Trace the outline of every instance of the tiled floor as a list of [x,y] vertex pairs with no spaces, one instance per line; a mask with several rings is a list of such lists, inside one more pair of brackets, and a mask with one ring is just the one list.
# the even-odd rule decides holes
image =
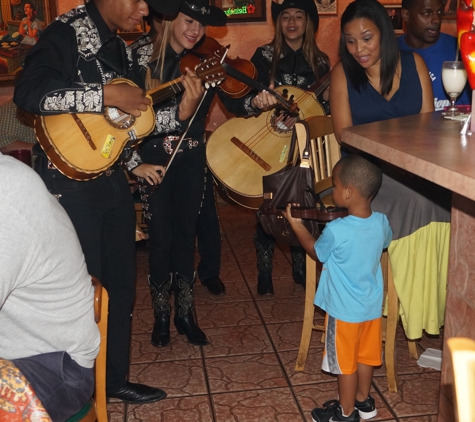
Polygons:
[[[317,332],[313,335],[310,353],[304,372],[296,372],[294,368],[300,339],[301,323],[303,316],[304,290],[292,282],[289,251],[285,247],[276,249],[273,274],[275,295],[256,296],[256,260],[252,238],[255,227],[255,215],[253,211],[219,201],[219,209],[223,232],[223,244],[221,276],[228,290],[223,296],[213,296],[197,283],[195,294],[197,320],[209,339],[211,345],[200,347],[191,345],[172,328],[172,343],[164,348],[155,348],[149,343],[153,320],[150,295],[147,285],[147,250],[143,245],[137,248],[138,275],[137,284],[137,302],[134,310],[132,356],[130,380],[162,388],[168,393],[167,399],[157,403],[138,406],[127,405],[117,402],[108,404],[111,421],[216,422],[260,422],[273,421],[284,422],[311,421],[310,410],[337,396],[335,378],[323,373],[320,368],[323,349]],[[440,372],[418,367],[415,361],[410,359],[403,333],[400,328],[397,347],[399,392],[395,393],[388,392],[384,366],[376,370],[371,394],[375,398],[378,411],[375,421],[432,422],[437,421],[437,408]],[[429,347],[440,349],[443,341],[438,338],[424,338],[420,343],[420,352]]]

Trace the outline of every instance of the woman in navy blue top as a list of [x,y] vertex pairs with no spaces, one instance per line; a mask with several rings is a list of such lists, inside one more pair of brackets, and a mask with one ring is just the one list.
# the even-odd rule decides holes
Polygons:
[[[358,0],[349,4],[341,19],[340,61],[332,70],[330,89],[330,108],[336,138],[340,143],[342,129],[356,125],[434,111],[432,87],[427,66],[418,53],[399,51],[395,34],[386,10],[377,0]],[[444,276],[440,270],[445,246],[441,240],[447,227],[439,223],[448,224],[450,214],[427,194],[428,190],[421,186],[427,183],[414,176],[405,174],[380,161],[383,172],[383,181],[379,192],[372,203],[372,210],[386,214],[394,234],[389,250],[395,286],[401,302],[403,324],[408,338],[420,338],[423,330],[436,334],[440,325],[429,327],[424,316],[425,311],[421,311],[419,329],[410,329],[418,318],[411,310],[423,310],[425,306],[424,294],[407,294],[408,288],[415,288],[429,278],[439,278],[441,286]],[[357,402],[366,403],[375,414],[374,401],[369,395],[372,373],[367,373],[359,381],[355,404],[354,385],[339,386],[339,403],[351,413],[355,405],[360,410]],[[329,407],[324,409],[325,416],[314,418],[315,422],[328,421],[335,409]],[[357,419],[342,415],[331,419],[337,421],[352,421]],[[417,260],[428,263],[426,269],[417,266]],[[401,132],[401,137],[407,137],[410,143],[409,135]]]
[[375,14],[367,11],[375,1],[352,2],[342,18],[341,26],[342,30],[340,45],[341,62],[337,63],[332,71],[330,95],[331,113],[336,137],[340,142],[341,130],[345,127],[410,115],[434,110],[432,88],[427,68],[422,58],[416,53],[407,53],[398,51],[397,40],[389,20],[386,22],[376,16],[372,19],[370,16]]

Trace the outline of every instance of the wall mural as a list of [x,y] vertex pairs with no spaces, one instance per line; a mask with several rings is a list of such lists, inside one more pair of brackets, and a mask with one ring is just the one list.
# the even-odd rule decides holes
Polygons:
[[20,70],[27,53],[37,41],[46,27],[56,15],[55,4],[54,0],[1,0],[0,17],[0,85],[8,85],[12,84],[16,73]]

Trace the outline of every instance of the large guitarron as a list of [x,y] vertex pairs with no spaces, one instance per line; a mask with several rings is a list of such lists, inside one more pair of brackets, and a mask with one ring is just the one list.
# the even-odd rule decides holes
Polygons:
[[275,89],[280,96],[298,106],[293,112],[280,107],[262,113],[256,117],[244,118],[240,117],[232,118],[217,128],[210,137],[207,143],[207,159],[208,165],[219,185],[223,188],[230,199],[247,208],[258,209],[262,202],[262,177],[279,171],[286,165],[287,161],[293,126],[296,120],[303,120],[311,116],[325,115],[324,109],[316,99],[316,95],[321,92],[329,85],[330,73],[321,78],[313,92],[308,92],[293,86],[280,86]]
[[[152,104],[137,118],[114,107],[106,107],[103,114],[83,113],[61,114],[45,116],[38,116],[35,121],[35,131],[39,142],[49,159],[60,172],[70,178],[78,180],[88,180],[98,177],[118,160],[127,143],[138,144],[146,136],[151,133],[155,125],[155,116]],[[215,85],[221,82],[226,75],[224,70],[217,59],[213,58],[201,63],[195,70],[206,86]],[[170,98],[185,89],[178,78],[147,92],[147,97],[155,104]],[[110,84],[125,83],[136,86],[133,82],[125,79],[114,79]]]

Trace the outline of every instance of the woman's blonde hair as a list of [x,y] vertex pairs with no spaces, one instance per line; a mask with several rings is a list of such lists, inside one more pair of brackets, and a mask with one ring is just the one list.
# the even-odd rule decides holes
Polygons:
[[[163,79],[163,71],[167,46],[172,36],[174,19],[172,20],[164,18],[157,24],[158,28],[156,28],[152,22],[151,36],[154,46],[150,60],[152,63],[156,60],[156,65],[152,72],[150,68],[148,69],[145,82],[146,88],[147,90],[152,89],[160,84]],[[156,75],[159,69],[159,78],[152,78],[152,73]]]
[[[319,49],[315,40],[315,31],[314,24],[307,13],[305,11],[306,19],[306,25],[302,47],[304,57],[311,67],[315,76],[315,80],[318,81],[319,77],[318,72],[318,65],[320,61],[324,61],[329,67],[330,64],[328,56]],[[281,12],[275,22],[275,35],[272,42],[273,48],[273,56],[270,71],[270,82],[274,84],[275,76],[282,51],[284,42],[282,31],[281,18],[282,14]]]

